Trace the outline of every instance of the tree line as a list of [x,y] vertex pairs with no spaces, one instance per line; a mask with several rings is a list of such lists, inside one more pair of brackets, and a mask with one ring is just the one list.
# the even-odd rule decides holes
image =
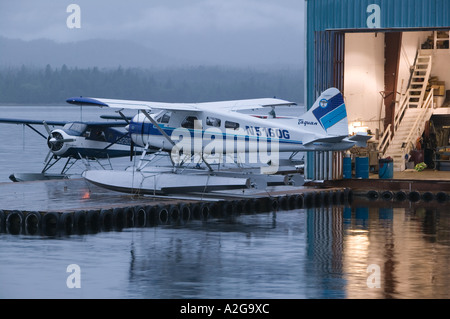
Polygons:
[[26,105],[59,104],[64,103],[67,98],[75,96],[86,96],[141,100],[172,102],[198,102],[268,97],[275,97],[303,104],[303,71],[299,69],[259,69],[205,66],[151,69],[124,68],[120,67],[114,69],[84,68],[54,67],[48,65],[44,68],[39,68],[27,66],[17,67],[4,67],[0,69],[0,104],[17,104]]

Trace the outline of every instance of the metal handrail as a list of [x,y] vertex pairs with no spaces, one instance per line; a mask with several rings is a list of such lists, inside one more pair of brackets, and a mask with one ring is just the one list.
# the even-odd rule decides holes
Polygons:
[[413,137],[413,133],[416,131],[414,138],[421,135],[421,130],[419,125],[423,120],[425,116],[425,115],[432,106],[434,109],[434,97],[433,90],[430,90],[430,92],[422,107],[420,108],[422,109],[419,115],[416,119],[410,132],[405,140],[405,142],[407,146],[404,150],[404,154],[408,154],[411,149],[412,148],[410,144],[412,143]]
[[384,154],[387,147],[392,139],[391,128],[391,126],[393,125],[389,124],[386,129],[381,138],[380,137],[380,142],[378,146],[378,151],[382,152],[382,154]]
[[400,106],[394,117],[394,124],[393,133],[395,133],[407,108],[408,104],[409,96],[410,98],[409,89],[405,95],[404,95],[403,99],[400,104]]

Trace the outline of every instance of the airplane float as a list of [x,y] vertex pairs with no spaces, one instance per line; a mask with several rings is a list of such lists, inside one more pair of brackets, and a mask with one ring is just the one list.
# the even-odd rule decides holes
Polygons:
[[[129,122],[129,118],[125,117],[121,113],[121,117],[111,116],[101,116],[104,118],[117,120],[122,119],[121,121],[107,122],[86,122],[78,121],[74,122],[58,121],[47,121],[16,119],[0,118],[0,123],[17,124],[25,125],[41,136],[46,139],[49,150],[44,161],[44,167],[41,173],[21,173],[11,174],[9,178],[15,182],[44,179],[54,179],[67,178],[69,169],[79,160],[84,160],[85,164],[89,165],[89,161],[95,161],[99,163],[99,159],[107,159],[119,157],[130,156],[130,147],[132,143],[129,133],[117,128],[124,128]],[[59,174],[51,174],[47,171],[63,158],[67,160]],[[48,135],[46,136],[33,126],[43,125]],[[52,130],[49,126],[60,127]]]
[[[237,164],[248,163],[260,168],[260,176],[274,176],[279,166],[280,152],[337,151],[347,150],[355,145],[364,147],[370,136],[364,135],[349,136],[346,108],[342,94],[334,87],[323,92],[309,111],[297,117],[289,116],[277,116],[275,111],[278,106],[294,106],[293,102],[272,98],[196,103],[172,103],[81,97],[68,98],[66,102],[72,104],[135,110],[139,113],[134,116],[126,128],[135,144],[144,148],[139,163],[129,170],[118,171],[86,170],[82,176],[88,181],[99,186],[117,191],[141,194],[164,194],[182,192],[205,192],[217,190],[254,187],[251,180],[244,171],[221,170],[219,166],[225,162]],[[152,151],[151,157],[155,157],[155,149],[170,155],[172,166],[162,167],[147,167],[152,158],[148,159],[147,154]],[[269,109],[267,115],[246,114],[242,111],[252,111],[257,109]],[[214,164],[218,164],[218,168],[213,170]]]

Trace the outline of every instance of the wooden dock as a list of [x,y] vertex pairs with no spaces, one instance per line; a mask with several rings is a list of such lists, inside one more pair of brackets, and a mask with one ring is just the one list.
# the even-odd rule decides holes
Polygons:
[[443,171],[427,170],[419,172],[412,170],[406,170],[402,172],[394,172],[393,179],[379,179],[377,175],[371,174],[368,179],[358,179],[354,178],[350,179],[333,180],[320,182],[311,182],[305,183],[305,186],[331,188],[335,187],[342,188],[350,188],[356,197],[365,197],[371,200],[381,199],[387,201],[392,201],[401,202],[406,200],[414,203],[418,202],[427,203],[435,201],[439,203],[444,203],[450,200],[450,172]]
[[157,225],[183,223],[193,220],[206,220],[210,218],[227,218],[244,214],[348,204],[370,200],[372,205],[437,205],[442,209],[450,200],[450,172],[428,172],[403,172],[392,179],[379,179],[373,175],[368,179],[348,179],[319,182],[309,182],[302,186],[272,186],[263,190],[251,189],[204,193],[176,194],[169,196],[156,196],[120,193],[100,188],[82,179],[51,180],[15,183],[0,183],[0,191],[2,198],[0,205],[0,233],[53,236],[62,235],[94,233],[101,231],[118,230],[129,227],[145,227]]
[[64,179],[62,180],[53,180],[13,183],[0,183],[2,198],[0,206],[0,233],[54,236],[58,234],[87,233],[131,227],[143,227],[171,223],[182,223],[191,220],[205,220],[209,218],[226,218],[237,215],[329,205],[343,204],[352,199],[351,189],[281,186],[269,187],[265,190],[251,189],[201,194],[174,194],[170,196],[155,196],[119,193],[101,188],[91,184],[82,179]]

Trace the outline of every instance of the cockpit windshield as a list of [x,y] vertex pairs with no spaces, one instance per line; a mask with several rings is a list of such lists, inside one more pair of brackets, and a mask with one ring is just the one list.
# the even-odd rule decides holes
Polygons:
[[86,130],[87,126],[86,124],[82,123],[69,123],[64,126],[64,128],[67,130],[74,131],[72,132],[77,133],[80,135]]

